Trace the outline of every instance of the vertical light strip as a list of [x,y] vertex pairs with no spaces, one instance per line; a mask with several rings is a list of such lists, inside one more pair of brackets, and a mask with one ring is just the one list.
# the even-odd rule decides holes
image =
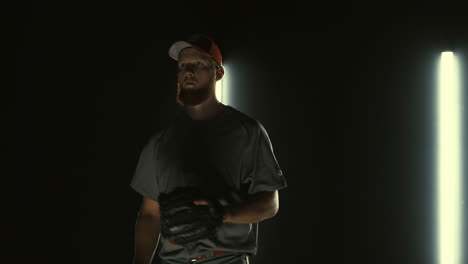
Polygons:
[[229,93],[228,78],[228,74],[226,65],[223,65],[224,69],[224,75],[222,79],[216,82],[216,89],[215,87],[216,98],[222,103],[226,105],[228,105],[230,104],[229,99]]
[[462,150],[461,125],[462,101],[460,85],[459,67],[456,56],[451,52],[443,52],[440,59],[439,68],[437,94],[437,178],[438,183],[437,187],[438,195],[438,264],[461,264],[462,201],[462,165],[461,160]]

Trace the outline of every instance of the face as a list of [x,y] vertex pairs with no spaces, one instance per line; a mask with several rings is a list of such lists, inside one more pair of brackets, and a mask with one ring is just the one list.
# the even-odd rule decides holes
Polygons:
[[214,92],[216,81],[216,64],[209,58],[194,48],[186,48],[179,54],[178,65],[178,73],[177,75],[178,81],[177,102],[183,105],[198,105],[204,101]]

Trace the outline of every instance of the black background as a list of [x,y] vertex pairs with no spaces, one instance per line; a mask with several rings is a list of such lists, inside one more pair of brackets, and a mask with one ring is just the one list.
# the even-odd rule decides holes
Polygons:
[[8,190],[20,206],[14,208],[27,215],[16,220],[25,235],[14,234],[12,242],[22,247],[14,253],[17,258],[29,257],[60,263],[130,263],[133,252],[133,229],[141,197],[128,186],[141,150],[149,136],[165,125],[175,109],[175,63],[167,54],[170,43],[194,32],[207,33],[217,41],[223,53],[235,99],[233,106],[260,121],[268,131],[276,156],[289,186],[280,191],[280,211],[275,217],[260,223],[258,254],[250,263],[435,263],[434,98],[436,61],[440,53],[448,48],[458,53],[467,66],[468,40],[468,18],[456,13],[462,9],[455,6],[437,9],[433,12],[384,6],[307,6],[290,1],[278,5],[237,3],[227,6],[219,3],[141,4],[123,4],[84,6],[35,5],[27,9],[17,9],[9,22],[15,30],[16,72],[15,100],[6,104],[8,110],[14,112],[14,151],[17,162],[12,163],[18,183]]

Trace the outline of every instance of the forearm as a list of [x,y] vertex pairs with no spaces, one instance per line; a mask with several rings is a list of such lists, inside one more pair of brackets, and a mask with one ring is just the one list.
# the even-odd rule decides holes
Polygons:
[[151,216],[139,215],[136,222],[135,229],[135,244],[134,253],[133,264],[149,264],[158,245],[159,240],[160,228],[159,220]]
[[254,195],[249,199],[244,202],[225,206],[225,217],[224,222],[243,223],[254,223],[273,217],[277,213],[278,209],[277,196],[273,193],[269,193],[263,192]]

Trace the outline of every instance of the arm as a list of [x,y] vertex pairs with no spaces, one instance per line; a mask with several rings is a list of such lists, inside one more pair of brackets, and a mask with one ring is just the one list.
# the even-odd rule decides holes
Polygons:
[[136,220],[134,240],[135,245],[134,252],[133,264],[150,264],[156,251],[158,245],[160,232],[160,218],[159,203],[149,198],[143,197],[141,208]]
[[279,209],[279,204],[278,191],[277,190],[273,191],[265,191],[256,193],[250,196],[248,200],[242,203],[229,205],[225,207],[225,217],[224,222],[243,223],[255,223],[275,216]]
[[[249,199],[241,203],[228,205],[224,207],[225,216],[223,222],[242,223],[255,223],[275,216],[279,208],[279,204],[278,191],[277,190],[273,191],[265,191],[256,193],[250,196]],[[197,205],[205,205],[209,204],[209,201],[203,200],[198,200],[193,202]]]

